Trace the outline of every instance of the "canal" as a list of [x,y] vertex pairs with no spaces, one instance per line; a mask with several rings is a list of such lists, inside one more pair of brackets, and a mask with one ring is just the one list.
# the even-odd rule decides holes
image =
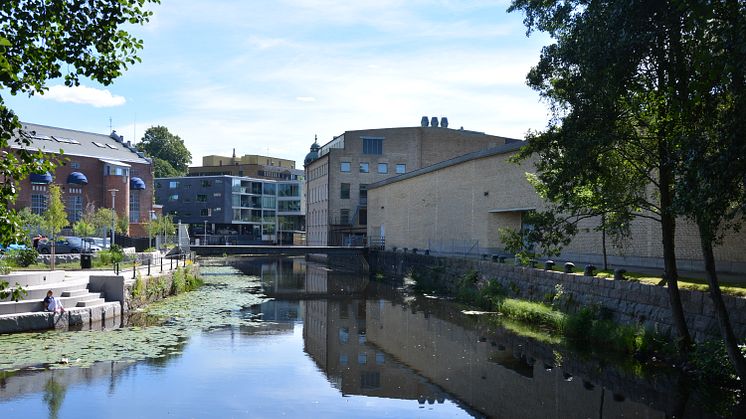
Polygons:
[[203,260],[202,269],[205,285],[198,290],[159,302],[123,321],[91,330],[0,335],[0,418],[327,417],[480,417],[521,418],[714,417],[701,397],[683,390],[676,372],[646,371],[634,363],[609,361],[567,349],[548,336],[483,315],[474,315],[451,303],[411,293],[404,284],[387,284],[362,274],[294,258],[237,258]]

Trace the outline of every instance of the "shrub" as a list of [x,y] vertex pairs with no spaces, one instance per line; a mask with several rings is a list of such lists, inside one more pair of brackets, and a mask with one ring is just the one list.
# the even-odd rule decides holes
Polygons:
[[37,259],[39,255],[37,251],[31,248],[25,249],[19,249],[9,252],[9,256],[14,262],[17,266],[22,267],[27,267],[37,262]]
[[10,273],[11,271],[11,267],[7,262],[5,258],[0,258],[0,275],[6,275]]
[[543,304],[534,302],[512,299],[504,299],[499,306],[499,310],[505,315],[513,319],[533,324],[545,326],[549,327],[558,331],[564,330],[566,317],[564,313],[552,310],[552,308]]
[[140,274],[138,272],[135,283],[133,287],[132,294],[133,298],[138,299],[142,299],[145,295],[145,285]]

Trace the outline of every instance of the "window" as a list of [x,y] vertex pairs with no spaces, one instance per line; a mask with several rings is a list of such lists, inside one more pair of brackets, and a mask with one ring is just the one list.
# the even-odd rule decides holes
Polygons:
[[350,199],[350,184],[348,183],[341,183],[341,186],[340,199]]
[[40,215],[47,209],[47,196],[44,194],[31,194],[31,209],[32,213]]
[[373,154],[378,155],[382,154],[382,148],[383,138],[362,138],[363,144],[363,154]]
[[140,190],[130,190],[130,196],[129,209],[130,207],[129,219],[130,223],[135,223],[139,222],[140,218]]
[[177,181],[169,181],[169,189],[174,189],[178,188],[179,184],[179,182]]
[[80,167],[80,163],[78,162],[74,162],[74,161],[70,163],[70,167],[73,169],[79,169]]
[[340,212],[340,224],[349,224],[350,222],[350,210],[348,209],[341,209]]
[[406,164],[397,164],[396,167],[396,173],[398,174],[402,174],[406,173]]
[[361,162],[360,165],[360,173],[369,173],[369,163],[365,162]]
[[68,219],[71,224],[77,222],[82,218],[83,212],[83,200],[82,196],[77,195],[73,195],[68,197],[68,204],[66,210],[68,214]]
[[179,197],[179,195],[177,194],[171,194],[173,195],[169,195],[168,200],[170,202],[178,201]]
[[360,184],[359,187],[359,191],[360,205],[367,205],[367,196],[368,198],[367,191],[367,184]]
[[197,194],[196,197],[196,202],[207,202],[207,195],[203,194]]
[[351,163],[349,162],[341,162],[340,165],[340,171],[343,172],[350,172],[351,170]]
[[222,197],[222,193],[221,192],[217,192],[213,194],[213,197],[219,198]]
[[211,185],[211,184],[210,180],[202,180],[201,182],[201,186],[204,187],[210,187]]
[[276,195],[276,184],[272,183],[264,183],[263,188],[263,194],[266,195]]
[[211,209],[209,208],[204,208],[200,210],[200,216],[210,216],[211,214]]
[[388,164],[386,163],[378,163],[378,173],[380,173],[384,174],[388,173]]

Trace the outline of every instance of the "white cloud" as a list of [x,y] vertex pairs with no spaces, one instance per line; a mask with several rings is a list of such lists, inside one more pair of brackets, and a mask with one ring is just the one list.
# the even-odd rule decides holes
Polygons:
[[300,97],[296,97],[296,100],[300,102],[316,102],[316,98],[311,96],[298,96]]
[[112,107],[124,105],[127,100],[122,96],[114,95],[108,90],[89,87],[81,85],[79,86],[69,87],[62,85],[55,85],[50,87],[48,91],[41,97],[45,99],[61,102],[90,105],[98,108],[103,107]]

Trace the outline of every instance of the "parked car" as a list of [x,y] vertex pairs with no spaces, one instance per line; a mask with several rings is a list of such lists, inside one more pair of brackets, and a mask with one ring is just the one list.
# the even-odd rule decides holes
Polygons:
[[[55,253],[61,254],[66,253],[93,253],[102,250],[99,246],[88,242],[79,237],[65,237],[57,240],[55,244]],[[38,249],[39,253],[46,254],[51,253],[51,248],[52,244],[51,241],[39,242]]]
[[23,250],[27,249],[27,245],[23,244],[12,243],[7,246],[0,245],[0,254],[2,254],[8,251],[13,250]]
[[91,245],[99,247],[101,249],[108,249],[110,246],[110,240],[108,239],[104,239],[100,237],[85,237],[82,239],[86,242],[91,244]]

